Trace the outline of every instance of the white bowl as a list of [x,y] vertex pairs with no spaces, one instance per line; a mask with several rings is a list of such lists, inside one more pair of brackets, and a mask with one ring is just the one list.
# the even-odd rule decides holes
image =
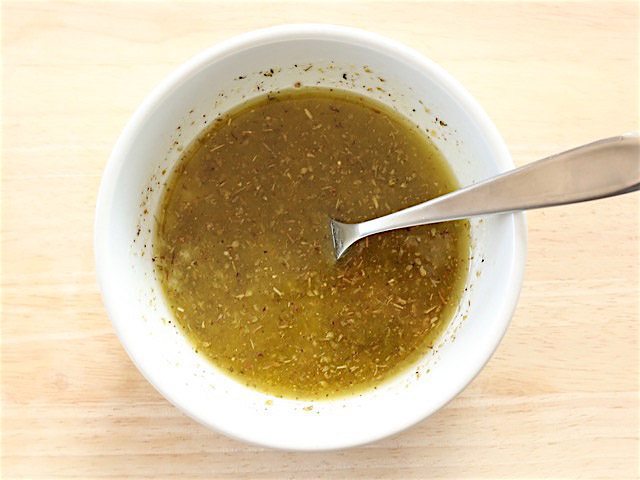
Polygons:
[[239,384],[198,355],[174,325],[154,275],[151,251],[154,216],[166,177],[183,149],[212,117],[249,98],[299,83],[349,89],[385,102],[436,135],[433,140],[448,159],[460,183],[464,186],[514,167],[505,144],[486,114],[462,86],[440,67],[410,48],[372,33],[328,25],[287,25],[248,33],[214,46],[187,62],[155,89],[134,114],[115,146],[103,176],[98,199],[95,226],[95,255],[103,299],[121,342],[140,371],[168,400],[200,423],[231,436],[270,447],[299,450],[337,449],[362,444],[399,432],[437,411],[471,382],[492,355],[507,328],[520,292],[525,259],[526,229],[523,214],[506,214],[472,221],[472,249],[467,291],[440,345],[406,373],[370,392],[329,401],[309,402],[275,398]]

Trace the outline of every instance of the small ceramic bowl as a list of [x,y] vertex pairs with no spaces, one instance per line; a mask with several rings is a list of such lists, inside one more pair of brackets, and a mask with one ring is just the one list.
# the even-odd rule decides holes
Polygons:
[[154,216],[166,181],[182,150],[215,116],[252,97],[296,85],[332,87],[354,91],[386,103],[429,132],[449,162],[461,185],[467,185],[514,167],[509,152],[492,122],[465,89],[440,67],[408,47],[369,32],[327,25],[287,25],[248,33],[216,45],[187,62],[155,89],[133,115],[115,146],[101,181],[95,221],[95,253],[99,280],[107,310],[122,343],[137,368],[162,395],[188,415],[204,425],[238,439],[267,446],[295,450],[318,450],[342,448],[370,442],[403,430],[437,411],[465,388],[490,358],[509,324],[520,291],[525,260],[526,228],[523,214],[498,215],[471,221],[472,246],[467,288],[453,320],[437,347],[403,374],[373,390],[344,398],[314,402],[276,398],[248,388],[225,375],[196,353],[173,323],[155,277],[151,250],[155,225]]

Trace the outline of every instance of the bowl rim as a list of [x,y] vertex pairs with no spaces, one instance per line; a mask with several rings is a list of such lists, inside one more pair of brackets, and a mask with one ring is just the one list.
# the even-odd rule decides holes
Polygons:
[[397,41],[366,30],[330,24],[304,23],[279,25],[243,33],[218,43],[197,54],[177,68],[152,90],[130,118],[119,137],[104,168],[96,203],[93,244],[96,269],[101,295],[111,322],[123,347],[139,371],[157,391],[184,414],[205,426],[233,438],[258,445],[287,450],[313,451],[342,449],[370,443],[401,432],[436,412],[452,400],[473,381],[490,359],[504,336],[513,316],[522,286],[526,256],[527,232],[525,215],[521,212],[506,214],[512,219],[514,243],[509,270],[505,272],[505,283],[509,283],[508,297],[503,300],[504,312],[492,341],[484,344],[478,356],[484,359],[457,378],[448,398],[422,409],[417,409],[409,421],[383,432],[377,432],[364,439],[337,438],[333,441],[311,446],[302,446],[272,441],[265,435],[247,429],[241,433],[189,409],[166,385],[161,385],[137,359],[134,352],[137,348],[135,339],[125,333],[124,318],[116,317],[111,306],[118,300],[113,298],[111,285],[116,281],[111,273],[112,266],[107,262],[107,232],[111,214],[110,207],[118,179],[126,163],[126,153],[135,141],[139,128],[153,112],[156,105],[176,90],[185,78],[195,75],[211,63],[249,48],[277,42],[316,38],[337,41],[365,46],[394,55],[437,78],[477,123],[482,136],[499,154],[494,160],[501,171],[514,168],[513,161],[504,141],[493,123],[479,104],[456,79],[437,64],[419,52]]

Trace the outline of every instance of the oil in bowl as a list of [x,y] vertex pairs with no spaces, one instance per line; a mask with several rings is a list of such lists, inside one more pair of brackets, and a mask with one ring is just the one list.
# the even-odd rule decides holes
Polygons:
[[261,96],[221,116],[187,148],[173,171],[163,194],[154,241],[154,265],[164,295],[177,323],[197,351],[222,370],[247,386],[278,396],[308,400],[339,397],[374,388],[408,368],[431,349],[449,323],[459,303],[468,272],[469,224],[466,220],[410,228],[368,238],[352,247],[338,262],[334,259],[328,221],[331,217],[352,223],[383,215],[452,191],[459,186],[445,159],[428,137],[407,119],[382,104],[361,95],[334,89],[298,88]]

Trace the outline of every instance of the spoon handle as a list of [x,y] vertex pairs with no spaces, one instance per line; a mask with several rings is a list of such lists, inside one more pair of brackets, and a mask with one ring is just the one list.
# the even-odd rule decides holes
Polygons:
[[632,192],[640,189],[640,144],[638,133],[634,132],[601,140],[557,154],[481,182],[391,214],[360,223],[346,224],[332,219],[330,223],[336,258],[340,257],[349,246],[358,240],[370,235],[396,229],[489,214],[518,211],[587,201]]
[[634,132],[601,140],[557,154],[437,198],[382,217],[359,224],[360,235],[365,236],[385,231],[417,225],[464,218],[487,214],[518,211],[574,203],[623,194],[640,189],[640,144],[638,133]]

